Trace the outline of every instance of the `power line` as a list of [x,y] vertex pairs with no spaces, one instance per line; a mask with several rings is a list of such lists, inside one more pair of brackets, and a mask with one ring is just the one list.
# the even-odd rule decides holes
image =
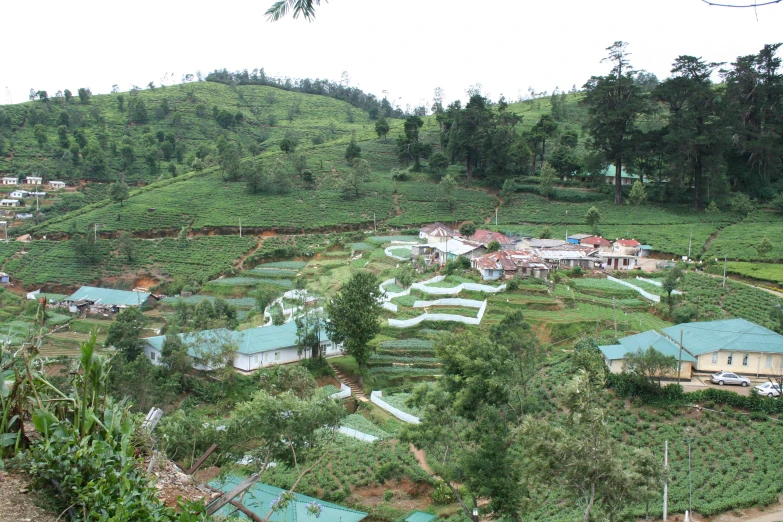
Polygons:
[[703,0],[701,1],[711,6],[723,7],[734,8],[754,8],[779,3],[783,0],[770,0],[762,3],[740,4],[742,5],[732,4],[724,4],[712,2],[708,0]]

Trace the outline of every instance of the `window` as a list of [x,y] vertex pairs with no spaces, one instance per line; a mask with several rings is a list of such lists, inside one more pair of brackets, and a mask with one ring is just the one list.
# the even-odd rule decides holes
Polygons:
[[768,354],[766,357],[765,366],[767,368],[772,368],[772,355]]
[[712,355],[712,364],[718,364],[718,352],[714,352]]
[[730,353],[727,358],[727,365],[732,365],[733,358],[733,354]]
[[281,359],[281,355],[280,352],[275,352],[274,356],[274,360],[277,361],[279,361]]
[[749,359],[749,355],[748,354],[744,354],[742,360],[742,365],[744,366],[748,366]]
[[154,352],[150,352],[150,359],[153,361],[157,360],[156,359],[156,353]]

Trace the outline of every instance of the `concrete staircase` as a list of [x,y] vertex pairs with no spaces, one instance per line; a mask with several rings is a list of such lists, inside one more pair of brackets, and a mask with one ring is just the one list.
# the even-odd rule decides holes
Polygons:
[[363,402],[369,402],[369,400],[365,394],[360,384],[352,377],[350,377],[345,374],[336,367],[330,363],[330,366],[334,372],[338,381],[347,385],[351,390],[354,397]]

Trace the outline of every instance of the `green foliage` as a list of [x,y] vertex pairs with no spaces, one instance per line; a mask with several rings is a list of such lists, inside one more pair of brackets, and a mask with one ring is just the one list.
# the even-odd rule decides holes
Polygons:
[[539,186],[539,193],[548,200],[552,193],[554,183],[557,173],[549,162],[545,162],[540,171]]
[[598,209],[594,206],[590,207],[585,215],[585,223],[591,227],[593,234],[598,234],[598,225],[601,220],[601,215]]
[[326,326],[330,339],[338,343],[344,343],[347,353],[355,358],[361,370],[365,366],[372,352],[367,343],[381,330],[378,320],[381,311],[380,300],[382,296],[378,287],[379,283],[376,276],[368,272],[356,272],[337,294],[326,304],[326,311],[330,320]]
[[135,306],[128,306],[117,313],[108,330],[108,334],[105,344],[108,346],[112,346],[122,354],[126,360],[132,362],[142,353],[143,342],[139,339],[143,329],[147,322],[146,318],[142,313],[139,307]]
[[629,200],[638,207],[647,200],[647,192],[642,182],[637,180],[633,185],[629,196]]

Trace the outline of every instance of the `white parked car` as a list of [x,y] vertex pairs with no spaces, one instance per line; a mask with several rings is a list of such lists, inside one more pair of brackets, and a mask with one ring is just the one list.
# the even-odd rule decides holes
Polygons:
[[766,395],[770,397],[777,397],[781,395],[781,392],[779,384],[771,382],[766,382],[761,384],[754,387],[754,390],[758,393],[762,395]]
[[722,385],[726,384],[739,385],[746,387],[750,385],[750,380],[745,377],[741,377],[733,373],[729,372],[722,371],[711,375],[711,382],[715,384]]

